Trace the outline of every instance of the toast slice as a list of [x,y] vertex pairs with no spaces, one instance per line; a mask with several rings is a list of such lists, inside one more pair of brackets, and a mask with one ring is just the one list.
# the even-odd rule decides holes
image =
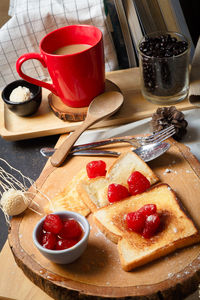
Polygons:
[[85,169],[83,169],[77,173],[72,179],[61,193],[57,194],[45,208],[45,212],[48,213],[65,210],[74,211],[79,213],[83,215],[83,216],[87,216],[90,212],[90,210],[82,200],[81,200],[77,191],[77,187],[82,180],[87,180],[87,174]]
[[109,184],[114,183],[121,184],[128,187],[127,180],[131,173],[137,170],[143,174],[149,180],[152,185],[159,181],[158,177],[155,174],[145,162],[137,155],[132,151],[121,154],[119,158],[112,164],[105,177],[99,177],[85,181],[81,182],[77,189],[80,196],[85,203],[91,210],[93,212],[100,208],[105,206],[109,204],[107,197],[107,191]]
[[[167,184],[162,183],[155,186],[143,193],[112,204],[95,212],[93,216],[95,222],[101,231],[112,241],[117,244],[120,260],[122,267],[125,271],[129,271],[168,254],[180,248],[196,243],[200,241],[200,235],[192,220],[186,214],[182,208],[175,194]],[[159,231],[152,238],[148,239],[143,238],[141,235],[130,230],[126,227],[125,217],[127,213],[135,211],[139,209],[146,204],[156,204],[157,210],[160,215],[162,225]]]

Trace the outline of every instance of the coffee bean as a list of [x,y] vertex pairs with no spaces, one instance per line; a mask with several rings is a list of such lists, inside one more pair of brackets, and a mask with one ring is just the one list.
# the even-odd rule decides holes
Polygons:
[[169,34],[163,34],[159,36],[151,37],[147,36],[143,42],[139,46],[139,50],[146,56],[141,56],[141,60],[143,72],[144,85],[147,91],[155,94],[156,95],[163,96],[168,95],[169,91],[173,94],[177,92],[177,89],[181,89],[184,84],[185,76],[183,71],[187,63],[185,58],[180,59],[173,63],[167,60],[167,58],[177,56],[185,52],[188,48],[188,43],[185,41],[180,41],[175,37],[174,37]]

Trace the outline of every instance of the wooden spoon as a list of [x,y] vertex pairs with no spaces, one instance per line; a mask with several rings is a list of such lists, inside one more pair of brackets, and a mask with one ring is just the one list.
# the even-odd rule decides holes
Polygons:
[[107,92],[103,93],[96,97],[94,99],[89,106],[86,118],[82,124],[69,136],[55,152],[51,158],[51,164],[54,166],[59,167],[64,161],[69,153],[71,148],[82,133],[90,126],[106,117],[107,117],[113,114],[122,106],[123,102],[123,96],[121,93],[114,91],[110,91],[112,92]]

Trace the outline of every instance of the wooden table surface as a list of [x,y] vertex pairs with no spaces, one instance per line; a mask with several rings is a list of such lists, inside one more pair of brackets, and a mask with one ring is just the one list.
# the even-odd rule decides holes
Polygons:
[[0,254],[0,264],[1,268],[0,283],[0,299],[3,300],[11,299],[20,300],[51,300],[53,299],[49,296],[38,287],[31,282],[23,273],[21,269],[16,264],[8,243],[7,241]]

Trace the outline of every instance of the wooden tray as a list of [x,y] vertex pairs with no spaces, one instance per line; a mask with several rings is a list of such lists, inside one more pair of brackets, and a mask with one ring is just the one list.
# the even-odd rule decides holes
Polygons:
[[[193,292],[198,288],[200,259],[200,245],[193,246],[177,251],[172,254],[130,272],[123,271],[120,264],[116,245],[108,240],[104,236],[93,223],[91,214],[88,219],[91,225],[91,231],[88,246],[82,257],[72,264],[66,265],[57,265],[44,258],[34,246],[32,240],[32,232],[36,222],[41,218],[29,210],[23,215],[13,218],[11,224],[11,229],[9,235],[9,243],[16,261],[18,265],[31,280],[53,298],[58,299],[78,299],[84,295],[89,300],[90,296],[110,298],[114,298],[127,297],[131,296],[135,299],[145,296],[149,299],[183,299],[184,296]],[[187,147],[170,139],[171,147],[164,155],[149,164],[162,181],[167,183],[174,189],[188,211],[199,228],[200,228],[200,221],[199,217],[200,205],[199,197],[200,191],[200,164]],[[37,182],[38,187],[51,198],[63,189],[72,176],[76,174],[81,168],[85,167],[86,163],[94,159],[89,157],[72,157],[63,167],[55,168],[48,162]],[[122,152],[128,150],[129,146],[111,147]],[[36,199],[41,208],[46,204],[46,200]],[[108,166],[112,163],[115,158],[104,158]],[[64,136],[59,141],[60,144]]]
[[[51,110],[48,103],[48,97],[49,91],[43,88],[43,101],[38,111],[35,115],[28,117],[19,117],[9,111],[2,101],[0,99],[0,134],[4,139],[11,140],[19,140],[64,133],[70,132],[76,129],[76,127],[80,125],[80,122],[74,122],[64,121],[56,117],[55,115]],[[145,100],[140,93],[140,76],[138,68],[133,68],[131,69],[123,70],[107,73],[106,77],[119,87],[119,88],[123,93],[125,99],[123,107],[113,116],[94,125],[92,128],[96,128],[114,125],[124,124],[132,121],[136,121],[150,116],[159,107]],[[181,102],[175,106],[181,110],[195,108],[195,106],[191,105],[188,100]]]

